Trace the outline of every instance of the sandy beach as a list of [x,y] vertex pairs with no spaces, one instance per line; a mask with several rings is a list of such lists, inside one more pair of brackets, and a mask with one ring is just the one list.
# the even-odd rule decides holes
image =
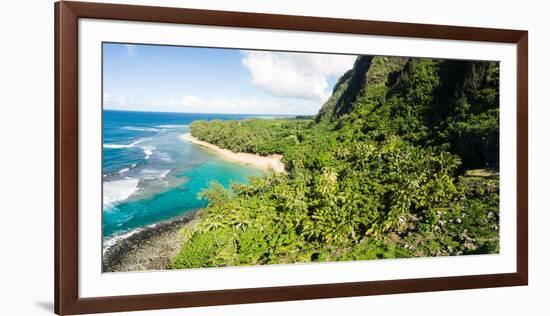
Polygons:
[[266,171],[270,169],[278,173],[285,173],[285,167],[281,160],[282,160],[282,155],[275,155],[263,156],[247,153],[236,153],[229,150],[221,148],[215,145],[200,140],[188,133],[180,136],[181,139],[204,147],[214,152],[223,158],[231,161],[246,164]]

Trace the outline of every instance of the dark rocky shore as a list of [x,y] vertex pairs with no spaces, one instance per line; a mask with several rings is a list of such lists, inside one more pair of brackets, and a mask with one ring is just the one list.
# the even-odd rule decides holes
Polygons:
[[103,272],[121,272],[151,270],[163,270],[170,269],[172,259],[180,250],[183,240],[180,230],[185,226],[193,223],[197,212],[192,212],[171,220],[159,223],[154,226],[146,228],[124,239],[119,240],[104,253],[102,268]]

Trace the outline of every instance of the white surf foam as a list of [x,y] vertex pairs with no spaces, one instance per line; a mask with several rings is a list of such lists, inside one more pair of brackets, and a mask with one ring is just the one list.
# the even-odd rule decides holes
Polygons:
[[159,125],[155,127],[163,129],[165,129],[182,128],[189,127],[189,125]]
[[140,172],[140,177],[145,180],[150,180],[161,179],[165,178],[170,171],[169,169],[167,170],[147,169],[145,169]]
[[134,193],[138,190],[139,179],[128,177],[120,180],[107,181],[103,182],[103,207],[105,208],[110,207],[114,205],[119,202],[123,201],[127,199]]
[[152,155],[153,151],[150,149],[147,148],[145,149],[144,150],[145,155],[149,155],[148,156]]
[[116,244],[119,240],[122,240],[127,238],[139,232],[156,227],[159,223],[154,223],[149,225],[131,230],[131,231],[119,233],[108,238],[103,240],[103,254],[111,247]]
[[162,129],[150,127],[141,127],[129,126],[125,126],[120,129],[122,129],[132,131],[140,131],[153,132],[157,132],[162,131]]
[[141,138],[129,144],[103,144],[103,148],[114,149],[129,148],[134,147],[139,144],[149,139],[147,138]]
[[138,228],[128,232],[115,235],[107,239],[104,239],[103,244],[103,254],[111,247],[117,243],[118,241],[129,237],[143,230],[143,228]]
[[157,148],[153,146],[143,146],[145,147],[140,147],[142,148],[145,155],[145,157],[144,159],[148,160],[153,153],[153,151]]
[[114,149],[129,148],[134,146],[131,144],[126,144],[128,145],[122,144],[103,144],[103,148]]

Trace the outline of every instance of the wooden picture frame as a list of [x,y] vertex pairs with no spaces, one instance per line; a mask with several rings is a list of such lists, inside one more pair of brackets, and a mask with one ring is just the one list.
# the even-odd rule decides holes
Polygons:
[[[61,1],[55,4],[55,312],[60,315],[218,305],[345,297],[371,295],[450,290],[527,285],[528,281],[528,37],[528,31],[403,23],[250,13],[112,4]],[[517,204],[517,271],[512,273],[346,283],[239,289],[159,294],[85,298],[79,297],[78,220],[79,197],[78,108],[78,21],[82,18],[186,24],[232,27],[355,34],[434,39],[509,43],[517,45]]]

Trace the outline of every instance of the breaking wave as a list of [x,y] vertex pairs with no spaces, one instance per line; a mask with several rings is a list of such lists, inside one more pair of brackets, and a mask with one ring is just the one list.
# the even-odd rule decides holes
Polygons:
[[139,144],[149,139],[145,138],[141,138],[129,144],[103,144],[103,148],[111,149],[115,149],[130,148],[134,147]]
[[119,180],[107,181],[103,181],[103,208],[106,209],[111,207],[118,203],[123,201],[127,199],[138,190],[139,179],[127,177]]
[[150,127],[142,127],[128,126],[124,126],[120,129],[131,131],[137,131],[154,132],[158,132],[162,131],[162,129]]

